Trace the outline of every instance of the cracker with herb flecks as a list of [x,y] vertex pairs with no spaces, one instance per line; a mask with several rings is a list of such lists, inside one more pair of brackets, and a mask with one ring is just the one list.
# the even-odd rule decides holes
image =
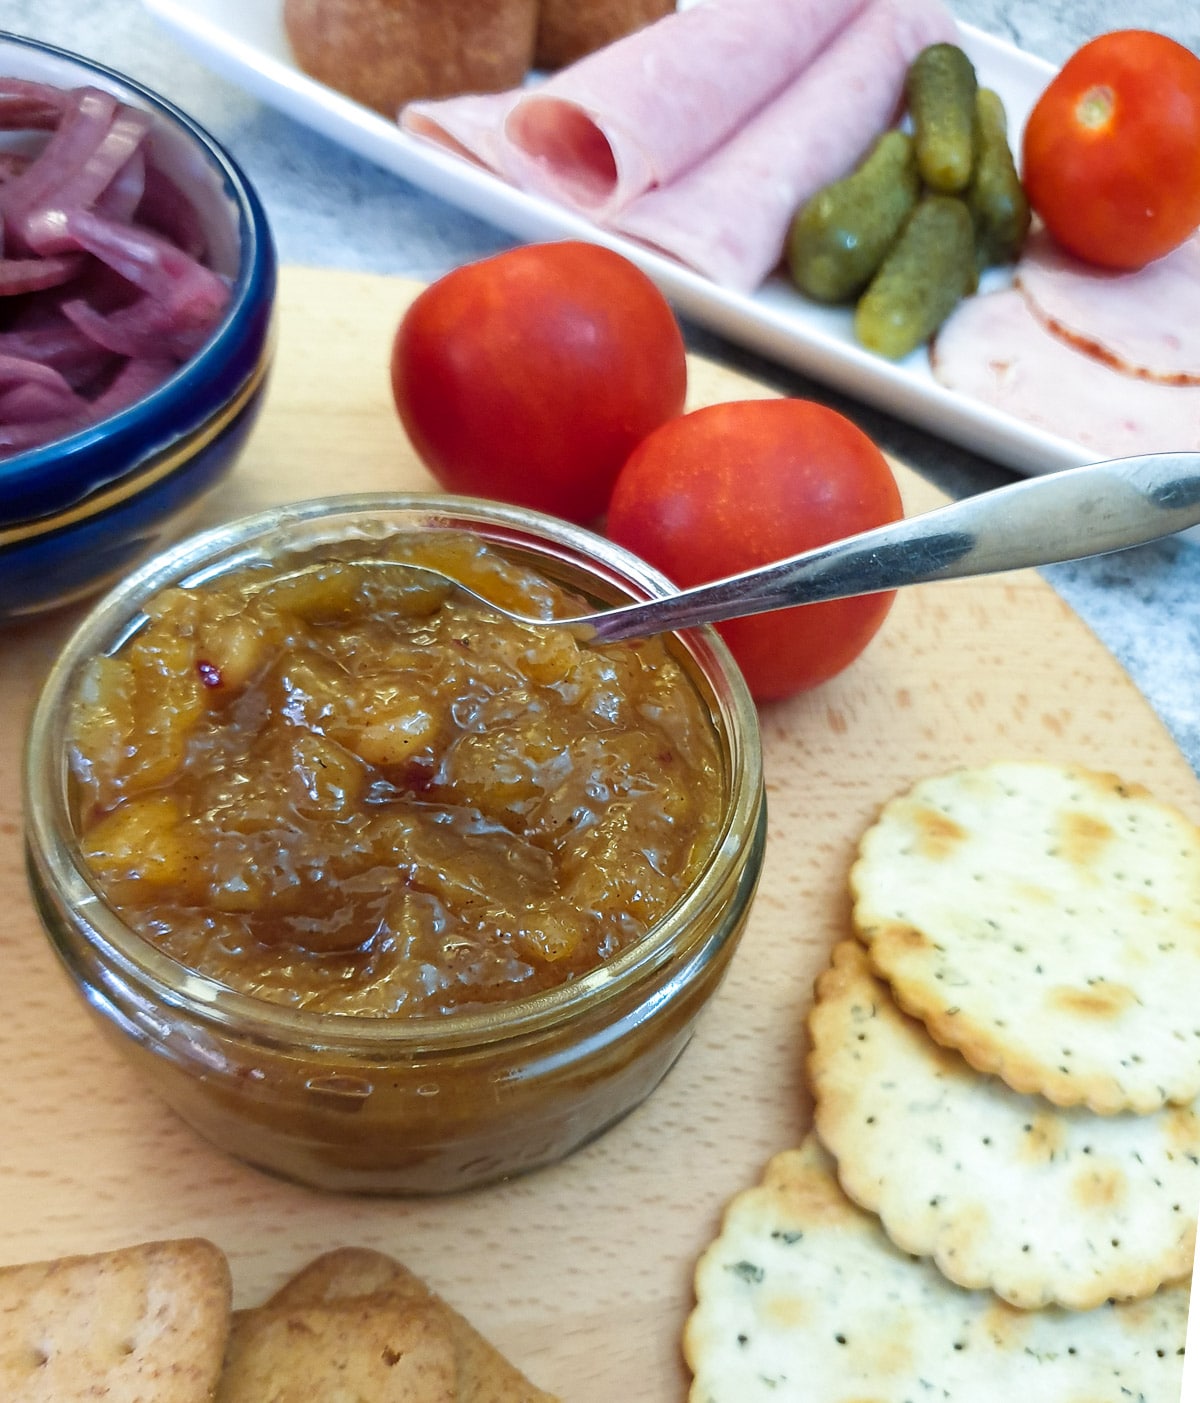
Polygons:
[[452,1342],[436,1310],[417,1302],[373,1297],[305,1307],[263,1308],[239,1312],[234,1318],[226,1362],[215,1403],[314,1403],[317,1399],[340,1403],[456,1403],[456,1366]]
[[453,1343],[457,1370],[457,1400],[461,1403],[556,1403],[554,1398],[536,1387],[467,1321],[406,1266],[384,1253],[365,1248],[351,1247],[332,1250],[315,1259],[280,1288],[267,1303],[268,1308],[294,1308],[373,1297],[414,1301],[437,1312]]
[[851,875],[855,929],[903,1010],[922,1019],[937,1042],[957,1048],[978,1070],[996,1073],[1020,1093],[1040,1093],[1058,1105],[1085,1105],[1102,1114],[1190,1103],[1200,1094],[1200,830],[1181,813],[1111,775],[1046,763],[1006,762],[929,778],[887,805],[863,838]]
[[110,1252],[0,1268],[0,1397],[7,1403],[74,1403],[78,1400],[104,1399],[108,1403],[210,1403],[220,1371],[230,1323],[230,1274],[225,1256],[209,1241],[189,1239],[147,1243]]
[[1129,1403],[1130,1398],[1174,1403],[1180,1393],[1189,1291],[1185,1285],[1166,1287],[1150,1298],[1075,1313],[1052,1307],[1024,1313],[987,1292],[968,1292],[950,1283],[930,1262],[908,1256],[890,1242],[874,1216],[855,1206],[838,1186],[831,1159],[811,1135],[800,1149],[779,1154],[768,1167],[763,1184],[739,1194],[729,1205],[718,1239],[704,1253],[696,1273],[697,1302],[685,1328],[685,1354],[694,1375],[690,1403],[893,1403],[920,1398],[955,1403],[1016,1399],[1024,1403]]
[[1012,1304],[1029,1309],[1053,1303],[1088,1310],[1110,1300],[1144,1296],[1192,1270],[1200,1189],[1200,1106],[1169,1107],[1145,1116],[1128,1113],[1102,1117],[1084,1108],[1061,1108],[972,1069],[959,1054],[932,1042],[921,1023],[900,1012],[859,944],[847,941],[834,948],[832,966],[820,976],[809,1023],[816,1132],[836,1161],[839,1182],[854,1201],[879,1215],[890,1238],[906,1252],[931,1257],[949,1279],[966,1288],[990,1288]]

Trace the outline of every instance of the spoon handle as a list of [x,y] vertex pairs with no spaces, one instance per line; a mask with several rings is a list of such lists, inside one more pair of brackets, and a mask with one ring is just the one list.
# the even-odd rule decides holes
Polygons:
[[597,641],[612,641],[764,612],[788,606],[893,590],[911,584],[1012,570],[1081,558],[1142,544],[1200,523],[1200,452],[1178,452],[1117,459],[1024,480],[841,540],[765,566],[656,600],[618,607],[592,619]]

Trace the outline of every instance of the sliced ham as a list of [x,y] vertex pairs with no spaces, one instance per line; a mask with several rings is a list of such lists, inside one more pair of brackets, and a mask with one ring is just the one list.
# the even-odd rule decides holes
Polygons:
[[413,102],[403,109],[399,119],[404,130],[433,142],[496,173],[500,172],[502,163],[501,142],[505,118],[520,95],[519,90],[492,94],[469,94],[445,100]]
[[1048,330],[1020,291],[1014,288],[966,299],[941,328],[931,346],[931,365],[936,379],[951,390],[985,402],[1014,417],[1093,450],[1099,458],[1150,452],[1200,449],[1200,386],[1169,385],[1124,374]]
[[[494,105],[503,125],[497,141],[486,134],[481,143],[464,141],[458,99],[409,104],[401,115],[402,126],[427,136],[443,131],[456,150],[464,147],[522,188],[540,193],[603,223],[647,190],[666,184],[722,143],[762,106],[779,93],[862,8],[865,0],[709,0],[671,15],[593,53],[534,88],[521,90]],[[477,114],[479,101],[467,98],[468,128]]]
[[778,263],[792,217],[799,206],[825,184],[848,173],[895,116],[902,99],[907,66],[927,44],[958,38],[955,21],[939,0],[872,0],[865,11],[839,34],[798,77],[715,152],[679,178],[642,196],[612,222],[614,229],[665,252],[723,286],[750,292]]
[[1126,373],[1172,384],[1200,384],[1200,232],[1168,255],[1135,272],[1111,272],[1087,266],[1059,249],[1042,230],[1030,239],[1016,272],[1016,280],[1036,313],[1053,331]]

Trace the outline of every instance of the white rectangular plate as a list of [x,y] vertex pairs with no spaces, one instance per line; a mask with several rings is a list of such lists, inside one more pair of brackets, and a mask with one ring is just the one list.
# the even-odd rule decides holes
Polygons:
[[[545,199],[517,191],[490,173],[402,132],[397,125],[299,72],[292,58],[282,24],[280,0],[143,0],[149,10],[213,69],[269,104],[421,188],[522,239],[584,238],[616,248],[642,267],[669,296],[681,314],[736,343],[1027,475],[1086,463],[1094,455],[1080,445],[1045,432],[939,385],[932,377],[923,348],[896,365],[863,350],[854,340],[848,311],[820,307],[803,298],[778,276],[750,295],[730,291],[629,240],[610,234]],[[1014,143],[1018,143],[1028,112],[1054,70],[1052,66],[976,29],[962,25],[962,40],[984,84],[994,88],[1005,102]]]

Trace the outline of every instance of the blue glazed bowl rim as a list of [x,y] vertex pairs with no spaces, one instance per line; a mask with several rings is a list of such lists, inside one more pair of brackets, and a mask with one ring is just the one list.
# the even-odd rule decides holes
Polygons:
[[[158,387],[129,406],[73,434],[0,461],[0,524],[10,519],[3,505],[3,494],[28,480],[43,480],[50,475],[61,481],[75,465],[74,460],[104,441],[122,441],[139,434],[144,425],[154,434],[174,424],[185,429],[195,421],[207,419],[226,396],[220,382],[246,331],[245,322],[274,298],[276,259],[272,236],[261,200],[236,161],[206,129],[169,100],[116,69],[59,46],[0,29],[0,47],[19,46],[79,66],[118,89],[124,88],[195,141],[220,174],[238,210],[239,265],[225,317],[204,346]],[[94,471],[71,485],[74,501],[113,477],[107,463],[88,464],[85,456],[79,465]],[[218,400],[197,402],[211,387],[221,390]]]

